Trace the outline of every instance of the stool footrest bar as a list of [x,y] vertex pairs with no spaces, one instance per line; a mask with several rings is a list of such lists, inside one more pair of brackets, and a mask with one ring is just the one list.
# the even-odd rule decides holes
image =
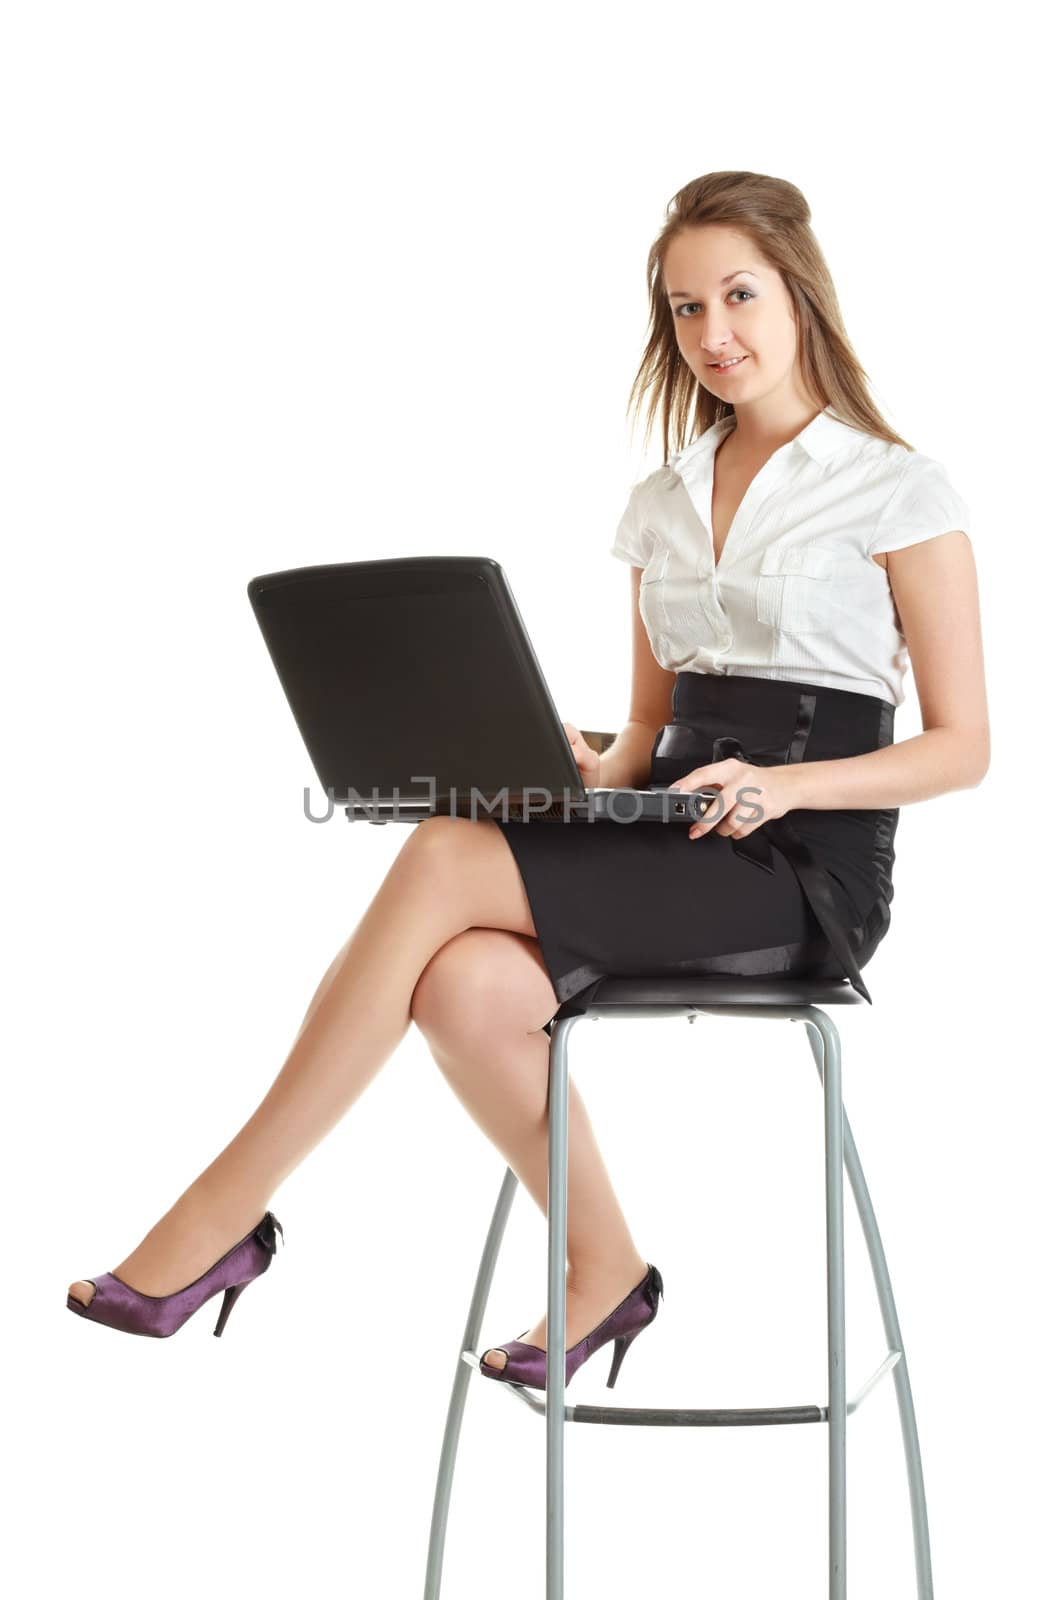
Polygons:
[[[730,1426],[771,1425],[828,1421],[829,1405],[812,1404],[791,1407],[737,1408],[629,1408],[608,1406],[564,1405],[564,1421],[627,1425],[674,1426]],[[846,1407],[846,1415],[851,1416],[868,1395],[902,1358],[902,1351],[891,1351]],[[509,1382],[501,1387],[543,1417],[547,1411],[544,1393]],[[478,1369],[478,1357],[471,1351],[463,1351],[462,1360]]]
[[[564,1421],[618,1425],[677,1426],[724,1426],[769,1425],[826,1421],[827,1409],[815,1404],[788,1407],[690,1409],[686,1408],[630,1408],[610,1406],[565,1405],[563,1409]],[[546,1398],[543,1392],[513,1383],[497,1384],[540,1416],[546,1416]]]
[[620,1425],[670,1426],[740,1426],[815,1423],[825,1420],[821,1407],[814,1405],[766,1408],[704,1409],[633,1408],[576,1405],[570,1409],[569,1420],[575,1422]]
[[[620,1427],[763,1427],[792,1422],[828,1422],[828,1405],[734,1406],[712,1406],[706,1410],[672,1410],[663,1406],[564,1405],[564,1422],[601,1422]],[[901,1360],[901,1350],[890,1350],[872,1375],[847,1405],[847,1416],[852,1416],[863,1401]],[[503,1384],[504,1389],[542,1417],[546,1408],[543,1394],[522,1384]],[[462,1350],[460,1359],[477,1369],[479,1359],[473,1350]]]

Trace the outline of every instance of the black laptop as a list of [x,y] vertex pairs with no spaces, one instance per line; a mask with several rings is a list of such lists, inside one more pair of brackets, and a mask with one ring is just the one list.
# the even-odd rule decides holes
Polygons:
[[409,557],[301,567],[254,577],[247,594],[321,787],[350,820],[415,821],[437,814],[551,821],[692,821],[708,812],[714,791],[691,793],[656,786],[647,790],[586,788],[503,570],[489,557]]

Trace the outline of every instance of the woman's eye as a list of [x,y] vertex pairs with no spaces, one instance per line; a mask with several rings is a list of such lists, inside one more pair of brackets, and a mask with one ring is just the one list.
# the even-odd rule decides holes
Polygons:
[[[679,318],[684,311],[701,309],[699,302],[686,302],[677,308],[676,314]],[[743,289],[736,289],[730,293],[745,296],[747,300],[755,298],[754,293]],[[740,305],[745,301],[739,301]]]

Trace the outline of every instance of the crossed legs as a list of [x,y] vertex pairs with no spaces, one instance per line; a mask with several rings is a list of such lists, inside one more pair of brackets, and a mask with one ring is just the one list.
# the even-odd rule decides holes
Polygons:
[[[491,821],[439,816],[415,825],[355,929],[324,974],[281,1070],[249,1119],[114,1272],[134,1288],[148,1295],[169,1295],[196,1278],[257,1223],[280,1184],[342,1118],[398,1046],[414,1017],[439,1065],[471,1113],[545,1211],[547,1178],[547,1037],[542,1030],[558,1003],[543,965],[521,876],[501,832]],[[570,1084],[568,1343],[573,1344],[606,1315],[648,1270],[635,1251],[591,1132],[585,1107]],[[80,1279],[69,1290],[86,1305],[95,1291]],[[544,1347],[544,1318],[526,1340]]]

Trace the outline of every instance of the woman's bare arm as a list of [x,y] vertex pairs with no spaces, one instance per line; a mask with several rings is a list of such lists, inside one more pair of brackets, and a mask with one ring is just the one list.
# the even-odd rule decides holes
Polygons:
[[601,756],[598,787],[618,787],[647,788],[650,778],[650,755],[658,730],[671,719],[675,674],[661,667],[653,655],[639,608],[639,587],[643,568],[631,568],[633,638],[632,643],[632,684],[629,717],[616,739]]
[[981,783],[991,760],[983,646],[974,553],[966,533],[957,530],[887,554],[887,570],[906,641],[920,705],[923,733],[866,755],[794,765],[781,770],[790,786],[792,808],[825,809],[894,808]]

